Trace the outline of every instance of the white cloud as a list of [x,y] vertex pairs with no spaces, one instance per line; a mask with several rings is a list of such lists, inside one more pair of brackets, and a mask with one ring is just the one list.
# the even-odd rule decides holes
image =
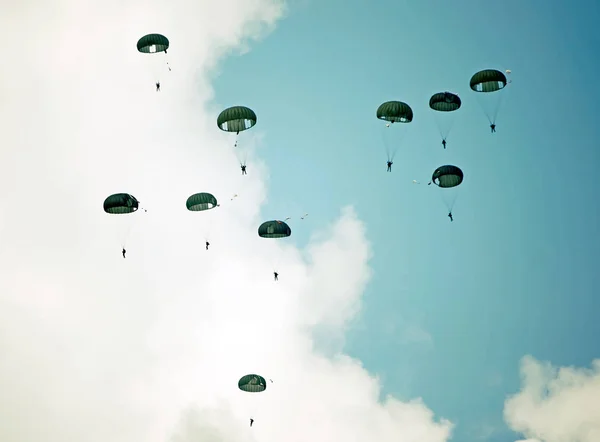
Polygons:
[[[362,292],[370,276],[370,250],[363,225],[351,208],[344,208],[338,221],[317,233],[304,255],[286,241],[264,240],[255,235],[266,194],[266,165],[252,157],[248,176],[241,176],[231,148],[232,140],[215,127],[217,106],[206,105],[213,95],[209,79],[220,57],[241,49],[249,37],[259,37],[272,28],[286,10],[277,0],[244,0],[152,2],[106,0],[96,6],[74,0],[69,2],[13,2],[0,19],[10,39],[3,42],[0,112],[4,124],[0,154],[0,197],[3,201],[0,228],[0,354],[0,440],[20,442],[109,441],[213,441],[261,439],[265,441],[356,440],[442,442],[448,439],[452,424],[438,419],[419,399],[406,404],[389,397],[380,403],[380,382],[340,350],[344,329],[360,308]],[[152,61],[135,51],[136,38],[148,32],[162,32],[170,38],[169,61],[174,71],[163,70],[161,93],[155,92]],[[112,217],[102,212],[102,199],[114,192],[131,192],[148,210],[129,217]],[[210,213],[190,213],[184,207],[186,196],[199,191],[214,192],[223,206]],[[275,380],[262,395],[244,394],[237,389],[237,378],[255,371]],[[120,221],[132,221],[125,260],[120,256]],[[260,124],[249,133],[248,144],[260,142]],[[294,230],[311,226],[308,220],[291,225]],[[324,339],[329,343],[327,356],[317,346]],[[271,272],[276,264],[281,280],[275,284]],[[257,420],[252,430],[247,424],[250,414]],[[204,250],[205,236],[210,237],[211,249]]]
[[521,362],[522,387],[520,392],[508,398],[505,403],[504,415],[507,423],[514,430],[530,438],[522,442],[597,442],[600,438],[600,360],[594,360],[591,369],[571,367],[554,368],[551,364],[538,361],[527,355]]

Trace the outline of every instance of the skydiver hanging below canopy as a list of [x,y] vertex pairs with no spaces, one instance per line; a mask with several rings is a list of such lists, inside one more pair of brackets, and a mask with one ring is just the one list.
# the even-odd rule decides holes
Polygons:
[[387,161],[387,172],[391,172],[391,167],[393,163],[393,161]]
[[252,427],[254,420],[253,418],[250,418],[250,427]]
[[123,258],[126,258],[126,249],[124,248],[123,247],[122,252]]
[[446,145],[447,143],[445,139],[443,139],[442,142],[443,148],[446,149]]
[[[137,49],[140,53],[155,57],[158,53],[164,52],[165,57],[170,44],[168,38],[163,35],[159,34],[149,34],[140,38],[137,43]],[[160,82],[156,81],[156,90],[160,92]],[[166,63],[169,71],[172,71],[168,61]]]
[[451,210],[448,214],[449,219],[450,217],[451,223],[453,220],[453,216]]
[[278,272],[274,271],[274,281],[278,281]]
[[206,246],[206,250],[208,250],[210,245],[210,244],[207,240],[205,244]]
[[246,169],[246,165],[245,164],[241,164],[241,169],[242,175],[247,175]]
[[496,129],[496,126],[493,122],[490,126],[491,130],[491,133],[495,133],[496,132],[495,127]]

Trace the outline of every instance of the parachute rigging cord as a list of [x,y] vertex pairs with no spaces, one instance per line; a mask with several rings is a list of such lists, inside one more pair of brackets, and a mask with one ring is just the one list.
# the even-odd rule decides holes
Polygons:
[[[380,105],[376,112],[376,117],[380,120],[386,121],[382,134],[387,156],[388,163],[393,161],[400,144],[400,141],[403,135],[403,128],[391,129],[393,123],[410,123],[413,118],[413,112],[409,105],[403,102],[397,101],[388,101]],[[398,140],[395,141],[392,147],[390,142],[385,137],[397,136]]]

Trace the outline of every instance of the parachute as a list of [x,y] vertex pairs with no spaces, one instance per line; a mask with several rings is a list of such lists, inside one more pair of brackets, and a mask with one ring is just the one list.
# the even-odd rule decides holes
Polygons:
[[[111,215],[116,215],[131,214],[137,211],[139,207],[139,201],[132,195],[125,193],[119,193],[108,196],[103,203],[104,212]],[[117,234],[122,248],[125,248],[126,243],[133,225],[133,220],[131,216],[121,218],[120,216],[117,225]]]
[[138,210],[139,206],[139,201],[133,196],[129,194],[124,193],[120,193],[111,195],[105,199],[103,206],[106,213],[113,214],[125,214],[132,213]]
[[476,73],[471,77],[470,86],[472,90],[479,93],[478,98],[481,106],[490,124],[495,124],[503,93],[497,93],[507,86],[507,79],[504,73],[500,71],[492,69],[486,69]]
[[[265,391],[267,387],[267,384],[265,378],[256,374],[249,374],[240,378],[238,382],[238,389],[247,393],[261,393]],[[262,400],[258,399],[263,396],[261,394],[257,397],[250,397],[246,406],[251,414],[251,418],[253,421],[254,414],[259,410]]]
[[169,40],[164,36],[160,34],[149,34],[140,38],[137,43],[137,48],[139,52],[144,53],[151,53],[166,52],[169,47]]
[[254,111],[247,107],[243,106],[233,106],[222,111],[217,118],[217,126],[223,131],[236,133],[236,138],[234,146],[235,153],[240,165],[245,166],[247,159],[247,149],[239,149],[239,133],[253,127],[257,121],[257,117]]
[[259,375],[255,374],[249,374],[240,378],[238,382],[238,388],[243,391],[248,392],[254,393],[258,392],[262,392],[266,390],[267,386],[265,378]]
[[[147,34],[139,39],[137,43],[137,51],[143,54],[154,54],[162,52],[166,54],[169,47],[169,42],[168,38],[160,34]],[[160,75],[162,70],[156,62],[156,60],[151,60],[154,79],[156,83],[160,84]],[[166,63],[169,70],[171,70],[168,61]]]
[[212,209],[218,206],[217,200],[212,194],[208,193],[197,193],[192,195],[187,199],[186,204],[187,209],[191,211],[203,211]]
[[440,92],[433,95],[432,96],[429,101],[429,107],[435,111],[436,121],[439,131],[443,141],[446,141],[453,124],[455,115],[454,112],[461,108],[461,101],[458,95],[448,92]]
[[[216,197],[212,194],[203,192],[194,194],[189,197],[186,202],[186,206],[189,211],[195,212],[208,211],[217,207],[219,207]],[[203,221],[202,229],[204,232],[204,240],[209,243],[212,226],[212,222],[213,220],[211,215],[203,215],[202,219]]]
[[377,118],[388,123],[382,127],[382,135],[388,162],[392,162],[399,147],[399,145],[404,131],[397,127],[392,130],[393,123],[410,123],[413,118],[413,112],[410,106],[404,102],[396,101],[388,101],[379,106],[376,113]]
[[[433,172],[431,181],[429,184],[433,183],[437,186],[444,189],[450,189],[457,188],[462,183],[464,176],[463,171],[456,166],[450,165],[445,165],[440,167],[439,167]],[[451,213],[458,194],[457,189],[455,189],[450,192],[445,191],[443,195],[445,203],[450,213]]]
[[263,238],[283,238],[291,236],[291,228],[286,223],[282,221],[273,220],[271,221],[267,221],[261,224],[258,229],[258,235]]
[[444,188],[450,188],[455,187],[461,184],[463,180],[464,175],[461,169],[455,166],[451,165],[446,165],[437,168],[432,175],[432,182],[439,187]]
[[[291,229],[285,221],[273,220],[271,221],[267,221],[261,224],[258,229],[258,234],[261,238],[276,239],[291,237]],[[274,271],[276,272],[280,262],[282,260],[285,250],[282,249],[275,252],[273,256],[269,257]]]

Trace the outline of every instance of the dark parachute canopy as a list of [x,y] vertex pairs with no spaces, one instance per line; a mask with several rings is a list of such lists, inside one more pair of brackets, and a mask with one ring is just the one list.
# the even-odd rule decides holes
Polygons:
[[254,393],[258,392],[262,392],[266,390],[267,386],[265,379],[261,376],[254,374],[249,374],[244,376],[238,381],[238,385],[239,389],[246,392],[250,392]]
[[506,76],[500,71],[492,69],[487,69],[478,72],[473,75],[470,81],[470,86],[473,91],[478,92],[494,92],[502,89],[506,86],[507,82]]
[[432,182],[441,188],[450,188],[455,187],[461,184],[463,180],[464,175],[461,169],[456,166],[450,165],[445,165],[437,168],[433,173],[432,178]]
[[389,101],[380,105],[377,110],[377,119],[388,121],[392,123],[398,122],[407,123],[411,122],[413,118],[413,112],[410,106],[404,102],[396,101]]
[[267,221],[261,224],[258,229],[258,235],[263,238],[280,238],[289,237],[291,234],[291,229],[285,222],[281,221],[271,220],[273,221]]
[[430,108],[436,111],[445,112],[450,112],[458,110],[461,106],[461,101],[459,97],[455,94],[448,92],[441,92],[435,94],[430,98],[429,103]]
[[257,123],[257,117],[254,111],[244,106],[235,106],[226,109],[221,112],[217,118],[217,124],[220,129],[227,132],[234,132],[238,133],[251,128]]
[[139,52],[144,53],[151,53],[166,52],[169,47],[169,40],[164,36],[160,34],[148,34],[139,39],[137,43],[137,48]]
[[123,193],[119,193],[111,195],[105,199],[104,204],[104,212],[111,214],[125,214],[132,213],[138,210],[139,205],[139,201],[133,196],[129,194]]
[[187,199],[186,204],[187,209],[191,211],[200,211],[209,210],[216,207],[218,205],[217,200],[212,194],[208,193],[197,193],[192,195]]

